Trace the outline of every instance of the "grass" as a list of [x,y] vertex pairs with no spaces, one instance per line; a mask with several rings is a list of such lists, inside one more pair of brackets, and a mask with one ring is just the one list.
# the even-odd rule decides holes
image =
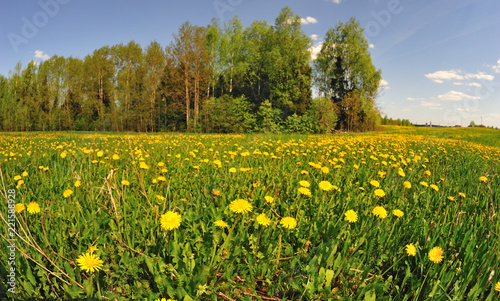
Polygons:
[[[498,268],[500,243],[498,171],[500,167],[500,150],[495,132],[487,129],[424,129],[389,127],[384,132],[341,135],[235,135],[84,133],[7,133],[0,135],[1,176],[0,191],[6,201],[15,197],[15,204],[39,203],[41,212],[32,214],[25,209],[15,214],[15,293],[8,292],[7,276],[0,283],[0,297],[18,299],[146,299],[169,298],[175,300],[390,300],[495,300],[499,295],[494,286],[500,279]],[[7,201],[1,205],[1,236],[5,246],[0,249],[0,274],[9,275],[9,215]],[[90,252],[102,261],[101,269],[90,273],[76,259]],[[167,222],[173,229],[167,230],[161,226],[162,216],[170,210],[181,216],[180,226]],[[234,213],[229,206],[236,199],[248,200],[252,207],[250,213]],[[429,250],[438,246],[444,251],[442,260],[436,263],[429,259]],[[349,209],[356,212],[357,222],[347,222],[345,214]],[[285,217],[297,221],[296,227],[286,228],[282,222]],[[271,220],[268,226],[262,225],[257,218],[261,213]],[[372,214],[375,207],[384,207],[387,217]],[[411,243],[417,248],[415,256],[407,255],[406,248]],[[309,196],[298,191],[308,182]],[[403,212],[402,218],[392,213],[397,209]],[[376,196],[376,189],[381,189],[385,196]],[[215,226],[221,219],[228,227]],[[411,188],[404,188],[405,181],[411,183]]]

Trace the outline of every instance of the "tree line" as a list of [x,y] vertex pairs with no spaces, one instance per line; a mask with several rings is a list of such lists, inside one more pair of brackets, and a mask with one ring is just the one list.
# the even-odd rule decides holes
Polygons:
[[[135,42],[101,47],[83,58],[54,56],[38,64],[32,61],[24,68],[18,63],[8,77],[0,75],[0,129],[6,131],[39,131],[70,130],[155,132],[160,131],[217,132],[329,132],[333,130],[360,131],[372,129],[381,119],[375,103],[382,72],[373,66],[362,28],[354,18],[338,24],[327,32],[323,46],[316,60],[312,61],[309,49],[313,41],[302,31],[300,17],[288,7],[284,7],[272,25],[265,21],[255,21],[245,28],[237,16],[222,25],[216,18],[205,27],[184,23],[173,36],[172,42],[164,48],[155,40],[144,48]],[[312,88],[318,90],[317,97],[312,97]]]

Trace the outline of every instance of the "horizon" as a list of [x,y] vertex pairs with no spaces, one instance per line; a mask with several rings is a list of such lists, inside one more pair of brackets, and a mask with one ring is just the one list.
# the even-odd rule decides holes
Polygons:
[[[472,121],[477,125],[500,127],[500,41],[495,38],[500,30],[500,3],[493,0],[452,2],[448,1],[371,1],[361,8],[353,0],[320,0],[311,5],[296,0],[283,3],[275,3],[216,0],[194,4],[185,3],[145,5],[134,1],[101,3],[96,1],[43,0],[35,2],[8,2],[0,22],[3,40],[1,50],[3,57],[0,67],[0,74],[7,77],[19,61],[23,68],[31,61],[40,62],[55,55],[82,58],[101,47],[136,41],[143,49],[150,42],[156,40],[165,48],[182,23],[188,20],[192,25],[207,26],[213,18],[219,18],[222,24],[237,14],[245,27],[255,20],[265,20],[272,25],[282,6],[289,5],[294,12],[302,17],[302,30],[312,39],[311,52],[312,58],[319,52],[324,35],[329,28],[354,16],[365,30],[365,35],[370,45],[371,56],[375,67],[381,69],[384,88],[377,99],[382,115],[394,119],[408,119],[414,124],[431,123],[437,125],[466,127]],[[134,22],[138,17],[141,22]]]

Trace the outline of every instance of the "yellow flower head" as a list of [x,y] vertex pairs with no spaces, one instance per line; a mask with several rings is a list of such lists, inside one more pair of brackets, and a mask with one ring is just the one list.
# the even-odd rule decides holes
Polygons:
[[103,152],[102,151],[98,151],[97,154],[98,157],[102,157],[103,156]]
[[500,281],[496,283],[495,288],[496,291],[500,292]]
[[297,225],[297,221],[292,217],[283,217],[280,222],[281,225],[285,228],[290,229],[294,229]]
[[228,226],[226,222],[225,224],[225,222],[221,220],[218,220],[214,222],[215,226],[216,226],[221,229],[223,228],[227,228]]
[[20,213],[25,209],[25,205],[21,203],[17,203],[15,206],[15,209],[16,213]]
[[301,174],[306,175],[310,174],[309,173],[309,172],[305,170],[301,170]]
[[412,244],[407,244],[406,247],[406,252],[408,256],[415,256],[416,254],[416,249],[414,245]]
[[374,192],[376,196],[380,197],[384,197],[385,196],[385,192],[381,189],[376,189]]
[[81,181],[77,180],[74,184],[75,187],[80,187],[81,185]]
[[348,210],[345,214],[345,220],[349,222],[350,223],[354,223],[358,220],[358,216],[356,212],[353,210]]
[[119,155],[115,154],[113,154],[112,159],[114,160],[118,160],[120,158]]
[[460,197],[465,198],[466,197],[465,193],[460,192],[458,193]]
[[274,202],[274,198],[270,196],[266,196],[264,197],[266,201],[266,202],[270,204]]
[[129,186],[130,184],[130,182],[126,180],[122,180],[122,182],[121,182],[123,186]]
[[231,204],[230,203],[229,208],[232,212],[240,214],[243,213],[251,212],[253,208],[253,206],[246,200],[242,199],[239,199],[232,201]]
[[372,180],[371,182],[370,180],[370,183],[372,186],[377,188],[380,187],[380,183],[376,180]]
[[425,175],[430,176],[431,174],[432,173],[428,170],[427,169],[424,173]]
[[236,168],[230,168],[229,171],[231,173],[236,173],[237,172]]
[[99,259],[99,257],[92,253],[86,253],[78,257],[77,262],[81,269],[87,272],[93,272],[102,269],[102,267],[103,261]]
[[455,197],[451,196],[449,196],[446,198],[450,201],[455,201],[456,200]]
[[428,183],[424,181],[423,181],[419,183],[421,184],[419,185],[426,187],[428,187]]
[[404,187],[408,189],[412,188],[411,187],[411,183],[409,181],[405,181],[403,184]]
[[428,255],[430,260],[435,263],[438,263],[442,261],[443,257],[443,249],[439,247],[435,247],[430,250]]
[[24,171],[22,174],[23,178],[24,177],[28,176],[28,172]]
[[302,180],[304,181],[299,181],[299,185],[302,187],[308,188],[309,186],[310,188],[310,183],[308,181]]
[[95,246],[90,246],[87,252],[87,253],[92,254],[99,249]]
[[73,191],[69,189],[65,190],[63,193],[63,197],[66,198],[67,198],[73,194]]
[[256,219],[259,224],[263,226],[267,226],[270,225],[271,221],[272,220],[263,213],[259,215],[258,215]]
[[402,168],[399,168],[398,173],[399,176],[404,177],[405,177],[405,174]]
[[439,189],[437,185],[431,184],[430,186],[433,190],[438,191]]
[[480,178],[479,176],[479,181],[482,182],[487,182],[488,181],[487,177],[483,176],[481,176]]
[[299,187],[301,188],[298,188],[299,193],[304,195],[311,196],[311,193],[309,189],[304,187]]
[[30,202],[27,207],[27,211],[31,214],[35,214],[40,212],[41,210],[39,204],[35,202]]
[[380,206],[376,206],[372,211],[373,214],[378,217],[383,219],[387,217],[387,213],[386,209]]
[[21,179],[21,176],[20,175],[16,175],[14,178],[14,181],[17,181]]
[[328,171],[330,171],[328,167],[324,166],[326,167],[322,167],[321,169],[322,173],[326,174],[330,172]]
[[404,212],[398,209],[393,210],[392,212],[396,217],[400,218],[400,217],[404,216]]
[[212,191],[212,195],[215,196],[219,196],[220,195],[220,191],[213,189]]
[[329,191],[334,187],[330,182],[326,181],[321,181],[319,184],[319,188],[324,191]]
[[160,224],[161,222],[161,227],[165,230],[171,230],[179,228],[182,220],[182,218],[180,214],[176,212],[171,211],[167,211],[165,214],[161,215]]

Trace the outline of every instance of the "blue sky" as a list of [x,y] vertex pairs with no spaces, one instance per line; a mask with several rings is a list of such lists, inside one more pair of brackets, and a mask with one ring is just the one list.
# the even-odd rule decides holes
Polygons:
[[181,24],[186,21],[202,26],[208,25],[213,17],[226,21],[238,14],[245,26],[256,20],[265,20],[272,24],[283,6],[288,5],[303,18],[303,30],[314,40],[310,50],[313,54],[320,49],[321,42],[327,30],[339,21],[346,21],[354,15],[365,29],[365,34],[370,44],[373,63],[382,70],[385,88],[381,91],[377,102],[383,113],[390,117],[410,119],[412,122],[467,126],[471,120],[478,124],[500,127],[500,0],[490,0],[296,0],[292,1],[230,0],[142,1],[51,0],[27,1],[3,1],[0,16],[0,74],[7,76],[19,60],[25,67],[30,60],[41,61],[54,55],[83,58],[94,50],[103,46],[135,41],[144,47],[154,40],[166,47]]

